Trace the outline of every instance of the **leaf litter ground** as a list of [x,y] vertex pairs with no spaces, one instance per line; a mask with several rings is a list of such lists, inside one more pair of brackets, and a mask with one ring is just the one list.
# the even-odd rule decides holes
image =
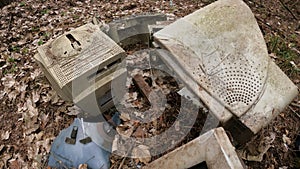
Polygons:
[[[169,1],[146,1],[142,0],[124,1],[119,0],[113,1],[80,1],[68,0],[64,1],[48,0],[32,0],[22,1],[18,0],[0,9],[0,51],[1,55],[0,62],[0,74],[1,78],[0,95],[0,158],[0,168],[45,168],[47,158],[52,141],[62,129],[68,126],[73,120],[78,110],[71,104],[60,99],[52,89],[34,60],[33,55],[37,52],[36,48],[49,40],[57,37],[67,31],[92,21],[93,16],[106,22],[126,16],[139,13],[152,12],[170,13],[180,17],[184,16],[212,2],[208,0],[196,1],[185,1],[181,0]],[[268,46],[269,54],[298,87],[300,83],[299,71],[300,65],[300,27],[299,23],[300,13],[300,2],[287,0],[266,1],[252,0],[246,2],[255,14]],[[246,158],[250,155],[257,157],[265,147],[257,150],[258,145],[266,144],[266,139],[269,147],[261,162],[252,162],[245,160],[245,164],[250,168],[277,168],[281,167],[300,168],[300,161],[296,154],[295,141],[300,129],[300,100],[299,95],[270,125],[265,128],[249,143],[240,148],[241,152],[248,154],[243,157]],[[146,126],[135,124],[137,129],[131,133],[138,137],[145,137],[153,124]],[[134,168],[141,162],[147,162],[148,159],[137,160],[133,159],[125,159],[121,168]],[[167,113],[162,121],[157,122],[162,130],[172,123],[173,114]],[[111,157],[112,168],[118,168],[123,161],[122,157]],[[146,148],[141,146],[134,153],[147,152]],[[201,128],[201,123],[198,127],[193,128],[194,136]],[[132,53],[137,49],[129,48],[127,53]],[[170,97],[176,100],[177,95]],[[141,98],[137,91],[137,99]]]

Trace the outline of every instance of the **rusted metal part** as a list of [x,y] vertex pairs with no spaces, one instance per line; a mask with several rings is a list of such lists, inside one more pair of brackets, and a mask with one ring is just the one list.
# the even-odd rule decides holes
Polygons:
[[163,108],[163,100],[164,96],[161,90],[157,89],[155,90],[151,88],[145,80],[143,76],[140,74],[138,74],[134,76],[133,79],[134,84],[137,86],[141,93],[146,99],[151,106],[151,109],[155,111],[156,112],[160,110],[160,108]]
[[68,144],[73,144],[73,146],[76,142],[76,140],[78,129],[78,127],[77,126],[73,126],[72,133],[71,131],[71,136],[70,137],[66,137],[65,142]]
[[152,90],[151,88],[144,79],[142,75],[140,74],[138,74],[134,76],[133,79],[134,84],[136,85],[144,97],[147,99],[148,103],[150,103],[150,101],[149,96]]
[[240,169],[245,168],[236,153],[235,149],[232,145],[223,128],[217,128],[212,130],[211,130],[195,139],[184,145],[167,154],[145,166],[143,169],[168,169],[166,168],[179,169],[190,168],[204,161],[205,161],[209,169]]
[[80,140],[80,143],[85,144],[92,142],[92,141],[91,137],[87,137],[85,138]]

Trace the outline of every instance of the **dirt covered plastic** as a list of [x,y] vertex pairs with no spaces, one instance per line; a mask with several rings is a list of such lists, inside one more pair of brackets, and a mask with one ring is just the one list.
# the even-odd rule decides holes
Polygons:
[[[80,119],[76,118],[72,124],[67,128],[61,131],[58,137],[54,141],[51,148],[50,153],[49,161],[48,162],[48,166],[56,168],[77,168],[81,164],[87,164],[89,168],[95,168],[108,169],[110,165],[109,159],[110,153],[102,148],[92,141],[90,142],[85,141],[90,137],[83,133],[82,123]],[[77,127],[77,132],[74,144],[70,144],[67,140],[71,139],[74,132],[72,133],[74,127]]]

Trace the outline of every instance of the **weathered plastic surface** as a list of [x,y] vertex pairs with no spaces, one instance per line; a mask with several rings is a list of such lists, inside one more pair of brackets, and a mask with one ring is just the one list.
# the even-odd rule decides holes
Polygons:
[[146,14],[144,15],[132,16],[124,19],[116,20],[108,24],[110,28],[106,31],[107,35],[115,41],[123,46],[127,46],[138,42],[149,43],[149,38],[150,34],[148,29],[148,25],[151,25],[156,24],[157,21],[166,21],[167,17],[163,14]]
[[162,46],[171,53],[163,52],[165,57],[162,58],[186,83],[189,89],[195,93],[208,107],[221,122],[225,122],[234,116],[239,118],[253,133],[257,133],[260,129],[268,124],[297,94],[297,88],[288,78],[271,60],[268,56],[267,49],[262,35],[254,16],[248,6],[241,0],[220,0],[176,21],[155,34],[154,35],[156,42]]
[[[87,113],[87,117],[91,115],[96,116],[108,110],[113,107],[114,107],[114,104],[113,99],[108,98],[111,96],[111,83],[113,79],[117,79],[121,77],[127,71],[124,69],[117,69],[119,70],[114,70],[110,72],[110,73],[94,82],[94,84],[87,87],[79,94],[74,97],[73,99],[74,103]],[[103,103],[101,103],[101,99],[105,98],[104,97],[108,97],[105,99]]]
[[265,89],[263,94],[257,102],[247,113],[240,117],[240,121],[248,127],[252,132],[257,133],[262,128],[266,126],[290,103],[291,103],[293,99],[297,96],[298,92],[297,88],[287,76],[281,70],[274,62],[270,62],[270,65],[268,71],[268,77],[266,82]]
[[145,169],[166,169],[170,168],[175,169],[182,169],[189,168],[198,164],[205,161],[209,169],[242,169],[244,168],[240,160],[235,151],[235,148],[231,145],[230,141],[225,132],[223,128],[217,128],[212,130],[211,130],[195,139],[171,152],[152,162],[148,165],[142,168]]
[[188,76],[186,75],[186,71],[180,67],[173,57],[172,54],[165,50],[157,50],[160,57],[170,68],[170,69],[175,71],[177,75],[181,78],[182,81],[186,83],[187,88],[191,91],[194,91],[194,89],[202,89],[195,92],[194,92],[201,100],[205,105],[207,105],[211,112],[217,117],[220,122],[224,123],[226,122],[234,116],[226,109],[225,110],[222,104],[215,99],[207,92],[200,87],[197,83]]
[[[108,169],[110,165],[109,159],[110,153],[102,148],[94,142],[91,142],[84,144],[79,141],[86,138],[89,136],[84,133],[80,119],[76,118],[72,124],[67,128],[61,131],[58,137],[53,142],[51,147],[49,160],[48,165],[55,168],[77,168],[81,164],[87,164],[89,168],[95,168]],[[70,138],[74,125],[78,128],[75,144],[69,144],[65,142],[66,138]]]
[[98,26],[91,24],[87,24],[68,32],[52,41],[38,48],[38,54],[34,56],[39,62],[46,76],[54,88],[63,99],[76,102],[74,103],[88,102],[84,100],[92,98],[94,102],[109,90],[107,79],[111,80],[112,76],[118,65],[125,56],[125,51],[110,38],[106,34],[102,32]]
[[[220,0],[197,11],[177,21],[158,32],[154,36],[161,44],[173,54],[181,69],[185,69],[188,75],[217,100],[222,104],[224,108],[229,110],[235,115],[239,117],[245,113],[257,100],[263,91],[268,69],[269,59],[263,37],[252,12],[244,2],[240,0]],[[200,88],[195,88],[194,92],[199,93]]]

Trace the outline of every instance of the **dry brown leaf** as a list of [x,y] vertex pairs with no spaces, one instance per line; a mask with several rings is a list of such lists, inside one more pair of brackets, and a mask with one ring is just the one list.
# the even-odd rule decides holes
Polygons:
[[127,126],[120,124],[122,125],[119,125],[116,129],[118,133],[119,134],[124,137],[127,138],[129,138],[132,134],[134,130],[133,128],[135,127],[129,125]]
[[140,145],[138,146],[133,148],[132,153],[132,157],[137,159],[139,161],[145,164],[149,163],[151,160],[151,154],[149,150],[149,147],[148,147],[144,145]]
[[81,113],[83,113],[83,112],[78,106],[74,105],[75,106],[69,107],[67,108],[68,112],[65,114],[72,115],[77,115]]
[[1,140],[8,140],[10,136],[11,132],[12,131],[6,131],[6,132],[1,134]]
[[38,130],[39,129],[39,125],[37,124],[35,124],[31,123],[28,127],[27,125],[24,133],[27,135],[32,133]]
[[5,76],[6,77],[1,78],[2,84],[4,87],[9,89],[13,87],[14,86],[16,82],[15,79],[12,74],[9,74]]
[[175,125],[174,126],[176,131],[180,131],[180,122],[179,121],[175,121]]
[[60,102],[60,98],[56,92],[55,90],[51,90],[48,94],[49,94],[49,96],[51,99],[51,104],[56,104]]
[[127,102],[131,102],[137,99],[138,94],[136,93],[138,92],[134,92],[130,93],[127,95],[124,96],[128,96],[126,99]]
[[271,132],[270,131],[270,135],[266,137],[265,137],[260,141],[259,145],[256,145],[256,146],[252,148],[256,150],[251,150],[252,152],[256,152],[256,154],[252,154],[248,152],[251,151],[246,149],[241,150],[237,150],[237,152],[242,159],[250,161],[256,161],[261,162],[263,159],[264,154],[268,151],[275,139],[276,135],[275,133]]
[[45,128],[49,121],[49,117],[48,116],[50,115],[46,114],[43,114],[45,113],[41,114],[39,120],[40,118],[41,124],[41,128],[44,129]]
[[24,100],[26,92],[26,90],[28,86],[26,83],[22,82],[23,83],[17,83],[19,84],[15,85],[15,90],[19,92],[17,93],[20,93],[21,94],[20,99],[23,100]]
[[50,151],[51,147],[51,143],[54,139],[54,137],[49,137],[51,138],[47,138],[41,141],[39,141],[36,143],[39,147],[40,144],[41,146],[48,154]]
[[37,103],[39,101],[40,97],[40,95],[38,91],[37,90],[33,90],[35,91],[32,91],[32,99],[34,103]]
[[88,169],[88,165],[86,164],[80,164],[78,168],[79,169]]
[[8,166],[12,169],[21,169],[20,162],[19,164],[18,160],[14,159],[10,160],[9,161],[10,165]]
[[[2,157],[1,155],[1,161],[3,161],[4,165],[5,166],[9,165],[7,164],[8,160],[12,158],[12,154],[5,153]],[[7,166],[6,168],[8,168]]]
[[287,143],[285,144],[290,145],[292,143],[291,139],[284,134],[283,133],[283,137],[282,138],[284,143]]
[[2,151],[5,146],[4,145],[0,145],[0,153]]
[[120,118],[121,119],[126,122],[126,121],[130,121],[131,119],[129,114],[125,113],[121,113]]
[[27,110],[27,108],[26,104],[22,103],[18,103],[17,106],[18,110],[17,108],[17,113],[22,113]]
[[35,109],[35,105],[30,98],[27,98],[26,103],[28,111],[28,113],[27,113],[29,116],[31,118],[38,115],[38,111],[36,107]]
[[0,99],[3,99],[4,95],[5,97],[6,92],[4,91],[0,91]]
[[8,93],[8,98],[10,101],[14,101],[19,94],[16,90],[12,90],[12,91]]
[[134,138],[135,137],[143,138],[146,134],[146,133],[140,125],[133,134]]

